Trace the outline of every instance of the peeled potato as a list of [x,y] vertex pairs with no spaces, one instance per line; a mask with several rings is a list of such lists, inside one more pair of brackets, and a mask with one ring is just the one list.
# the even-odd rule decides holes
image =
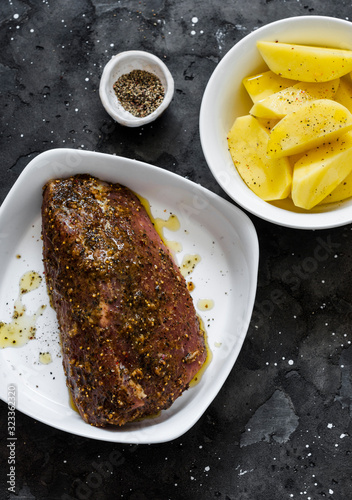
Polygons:
[[268,42],[258,42],[257,46],[269,68],[261,73],[243,79],[243,84],[253,103],[250,114],[236,119],[228,135],[228,146],[234,163],[239,173],[250,189],[263,200],[279,204],[289,201],[289,209],[300,211],[309,210],[318,204],[340,201],[352,196],[352,51],[346,50]]
[[300,82],[283,90],[273,94],[255,103],[250,110],[250,114],[257,117],[276,119],[283,117],[290,112],[298,110],[304,102],[320,99],[332,99],[338,90],[340,79],[336,79],[328,82],[316,83]]
[[315,149],[309,151],[298,160],[293,169],[292,190],[291,194],[293,202],[297,206],[308,210],[312,208],[325,198],[349,175],[352,170],[352,131],[334,141],[323,145]]
[[267,130],[268,134],[272,129],[279,121],[278,119],[259,118],[257,118],[257,120],[261,126],[265,128]]
[[345,106],[351,113],[352,111],[352,82],[346,79],[342,79],[341,78],[339,87],[334,97],[334,100]]
[[252,100],[254,103],[270,95],[286,88],[293,84],[292,80],[283,78],[277,75],[270,70],[251,76],[247,77],[243,79],[243,84]]
[[271,71],[285,78],[307,82],[324,82],[338,78],[352,71],[352,51],[348,50],[292,44],[266,41],[257,41],[257,47],[263,58]]
[[319,203],[321,204],[339,202],[347,199],[348,198],[352,197],[352,172],[347,175],[339,185],[327,196]]
[[272,158],[278,158],[303,152],[318,146],[326,141],[333,140],[352,129],[352,114],[348,111],[346,107],[332,100],[325,99],[321,99],[303,104],[298,110],[288,114],[277,123],[273,128],[270,133],[267,150],[268,156]]
[[269,135],[267,130],[261,126],[259,122],[253,116],[247,115],[236,119],[228,135],[228,145],[235,166],[244,181],[252,191],[264,200],[268,201],[287,197],[291,190],[292,172],[292,168],[287,158],[273,160],[266,157],[266,152]]

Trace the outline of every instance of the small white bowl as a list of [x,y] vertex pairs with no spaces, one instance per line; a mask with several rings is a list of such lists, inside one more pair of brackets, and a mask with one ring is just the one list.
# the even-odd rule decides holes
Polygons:
[[243,38],[225,55],[214,71],[206,87],[202,101],[200,113],[200,137],[204,155],[209,167],[219,184],[232,199],[249,212],[263,219],[283,226],[304,229],[321,229],[345,225],[352,221],[352,200],[317,207],[309,211],[299,210],[293,211],[285,207],[285,201],[279,207],[262,200],[249,189],[237,172],[228,149],[227,135],[236,117],[248,114],[251,104],[250,99],[242,84],[243,78],[266,68],[256,47],[257,41],[261,40],[314,45],[329,46],[346,49],[352,49],[352,26],[350,22],[335,18],[319,16],[303,16],[283,19],[264,26]]
[[[172,99],[174,92],[174,81],[170,72],[164,62],[154,55],[143,51],[133,51],[122,52],[112,57],[104,68],[100,82],[99,92],[100,98],[105,109],[112,118],[122,125],[130,127],[138,127],[144,125],[153,121],[161,115],[169,105]],[[139,118],[125,110],[118,100],[113,87],[114,84],[121,75],[128,73],[136,69],[139,69],[153,73],[160,79],[165,91],[164,99],[158,108],[147,116]]]

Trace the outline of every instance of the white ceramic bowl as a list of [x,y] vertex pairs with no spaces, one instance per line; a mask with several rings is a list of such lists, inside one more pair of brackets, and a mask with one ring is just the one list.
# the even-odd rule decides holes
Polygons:
[[236,117],[249,113],[251,102],[242,84],[242,79],[265,68],[255,43],[260,40],[327,46],[352,49],[352,26],[350,22],[335,18],[318,16],[304,16],[283,19],[264,26],[245,37],[234,46],[224,57],[214,71],[207,85],[202,101],[200,113],[200,135],[203,151],[209,167],[219,184],[232,199],[249,212],[263,219],[283,226],[304,229],[320,229],[344,225],[352,221],[352,200],[326,205],[309,211],[299,210],[293,211],[282,207],[286,206],[284,201],[279,207],[262,200],[249,189],[237,172],[228,149],[227,135]]
[[[153,121],[161,115],[169,105],[173,97],[174,91],[174,81],[172,75],[163,61],[154,55],[143,51],[126,51],[113,56],[104,68],[100,82],[99,92],[100,98],[105,109],[113,119],[124,126],[133,127],[138,127],[144,125]],[[140,118],[134,116],[123,108],[116,96],[113,85],[121,75],[131,72],[136,69],[139,69],[153,73],[160,78],[165,90],[164,100],[157,109],[148,115]]]

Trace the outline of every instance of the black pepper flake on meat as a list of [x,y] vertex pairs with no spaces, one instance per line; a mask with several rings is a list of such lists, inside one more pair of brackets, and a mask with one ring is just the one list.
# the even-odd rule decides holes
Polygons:
[[165,91],[160,78],[154,74],[144,70],[136,69],[128,73],[121,75],[113,85],[114,90],[118,100],[126,111],[130,112],[133,116],[141,118],[149,115],[159,107],[164,99]]

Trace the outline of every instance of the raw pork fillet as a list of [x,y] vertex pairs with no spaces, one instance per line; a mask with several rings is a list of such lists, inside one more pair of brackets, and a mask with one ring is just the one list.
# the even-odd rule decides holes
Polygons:
[[122,185],[103,182],[88,175],[78,175],[70,178],[50,181],[43,188],[42,220],[43,252],[46,280],[52,304],[57,314],[62,344],[64,370],[74,403],[85,421],[96,426],[121,425],[144,416],[157,414],[160,410],[168,408],[183,392],[205,361],[206,351],[203,334],[185,281],[139,199],[132,191]]

